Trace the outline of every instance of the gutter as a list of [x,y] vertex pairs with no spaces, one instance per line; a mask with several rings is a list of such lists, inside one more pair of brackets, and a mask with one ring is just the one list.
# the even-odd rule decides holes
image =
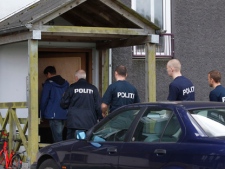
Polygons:
[[9,33],[23,31],[28,30],[30,29],[26,26],[25,25],[21,26],[18,26],[10,28],[2,29],[0,31],[0,35],[8,34]]

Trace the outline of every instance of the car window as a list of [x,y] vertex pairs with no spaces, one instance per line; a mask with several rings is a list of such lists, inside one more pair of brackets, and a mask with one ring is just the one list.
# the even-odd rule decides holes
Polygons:
[[123,141],[125,137],[126,133],[134,119],[140,110],[141,109],[133,109],[131,110],[127,110],[122,112],[111,119],[103,125],[100,128],[93,132],[93,134],[91,138],[92,141],[98,141],[96,142],[103,141]]
[[209,137],[218,137],[225,136],[225,109],[202,109],[200,110],[196,110],[190,111],[192,115],[192,116],[202,128]]
[[176,142],[179,138],[181,133],[180,126],[179,122],[174,114],[171,110],[167,110],[163,109],[165,110],[148,110],[141,118],[136,128],[133,136],[132,141],[153,142]]

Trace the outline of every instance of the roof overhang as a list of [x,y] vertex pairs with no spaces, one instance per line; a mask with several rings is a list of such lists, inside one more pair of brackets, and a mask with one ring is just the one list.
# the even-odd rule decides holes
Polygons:
[[[53,0],[46,1],[42,1],[33,6],[33,10],[40,10],[39,8],[44,5],[43,2],[48,2],[54,6],[49,10],[42,11],[35,15],[30,20],[25,17],[24,14],[30,15],[32,8],[23,11],[18,16],[21,23],[19,24],[15,20],[15,16],[13,16],[2,23],[0,23],[0,45],[10,43],[32,39],[37,39],[43,41],[68,42],[95,42],[98,49],[118,47],[137,45],[143,44],[148,42],[153,43],[157,43],[155,31],[160,29],[151,22],[117,0],[69,0],[65,1],[59,0],[54,0],[58,5],[53,4]],[[67,21],[71,25],[48,25],[48,23],[60,17]],[[41,34],[40,38],[34,38],[35,31]],[[60,5],[59,1],[65,2]]]

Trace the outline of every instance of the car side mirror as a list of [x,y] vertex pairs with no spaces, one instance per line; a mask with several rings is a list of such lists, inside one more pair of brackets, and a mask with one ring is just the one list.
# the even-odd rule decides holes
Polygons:
[[77,140],[85,140],[86,138],[86,132],[83,130],[76,130],[75,135]]

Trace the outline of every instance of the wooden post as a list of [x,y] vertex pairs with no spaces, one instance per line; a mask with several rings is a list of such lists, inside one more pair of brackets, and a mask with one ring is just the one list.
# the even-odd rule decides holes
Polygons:
[[13,120],[13,116],[12,115],[13,111],[16,111],[16,109],[9,108],[8,110],[9,114],[9,132],[8,130],[9,134],[9,138],[8,136],[9,142],[8,141],[9,145],[7,146],[9,146],[9,150],[12,150],[13,146],[13,136],[15,136],[16,130],[16,125]]
[[146,51],[145,60],[145,82],[146,80],[145,86],[146,90],[145,101],[148,102],[155,102],[156,100],[156,61],[155,56],[156,52],[155,48],[155,44],[147,43],[145,45],[145,53]]
[[109,83],[109,50],[103,50],[102,53],[102,96],[103,96],[105,92],[108,87]]
[[38,120],[39,122],[38,115],[38,68],[38,40],[28,40],[28,45],[29,65],[29,85],[28,108],[28,120],[29,118],[28,127],[28,156],[30,159],[30,163],[34,162],[36,158],[36,154],[38,151],[38,144],[39,140],[38,131]]

